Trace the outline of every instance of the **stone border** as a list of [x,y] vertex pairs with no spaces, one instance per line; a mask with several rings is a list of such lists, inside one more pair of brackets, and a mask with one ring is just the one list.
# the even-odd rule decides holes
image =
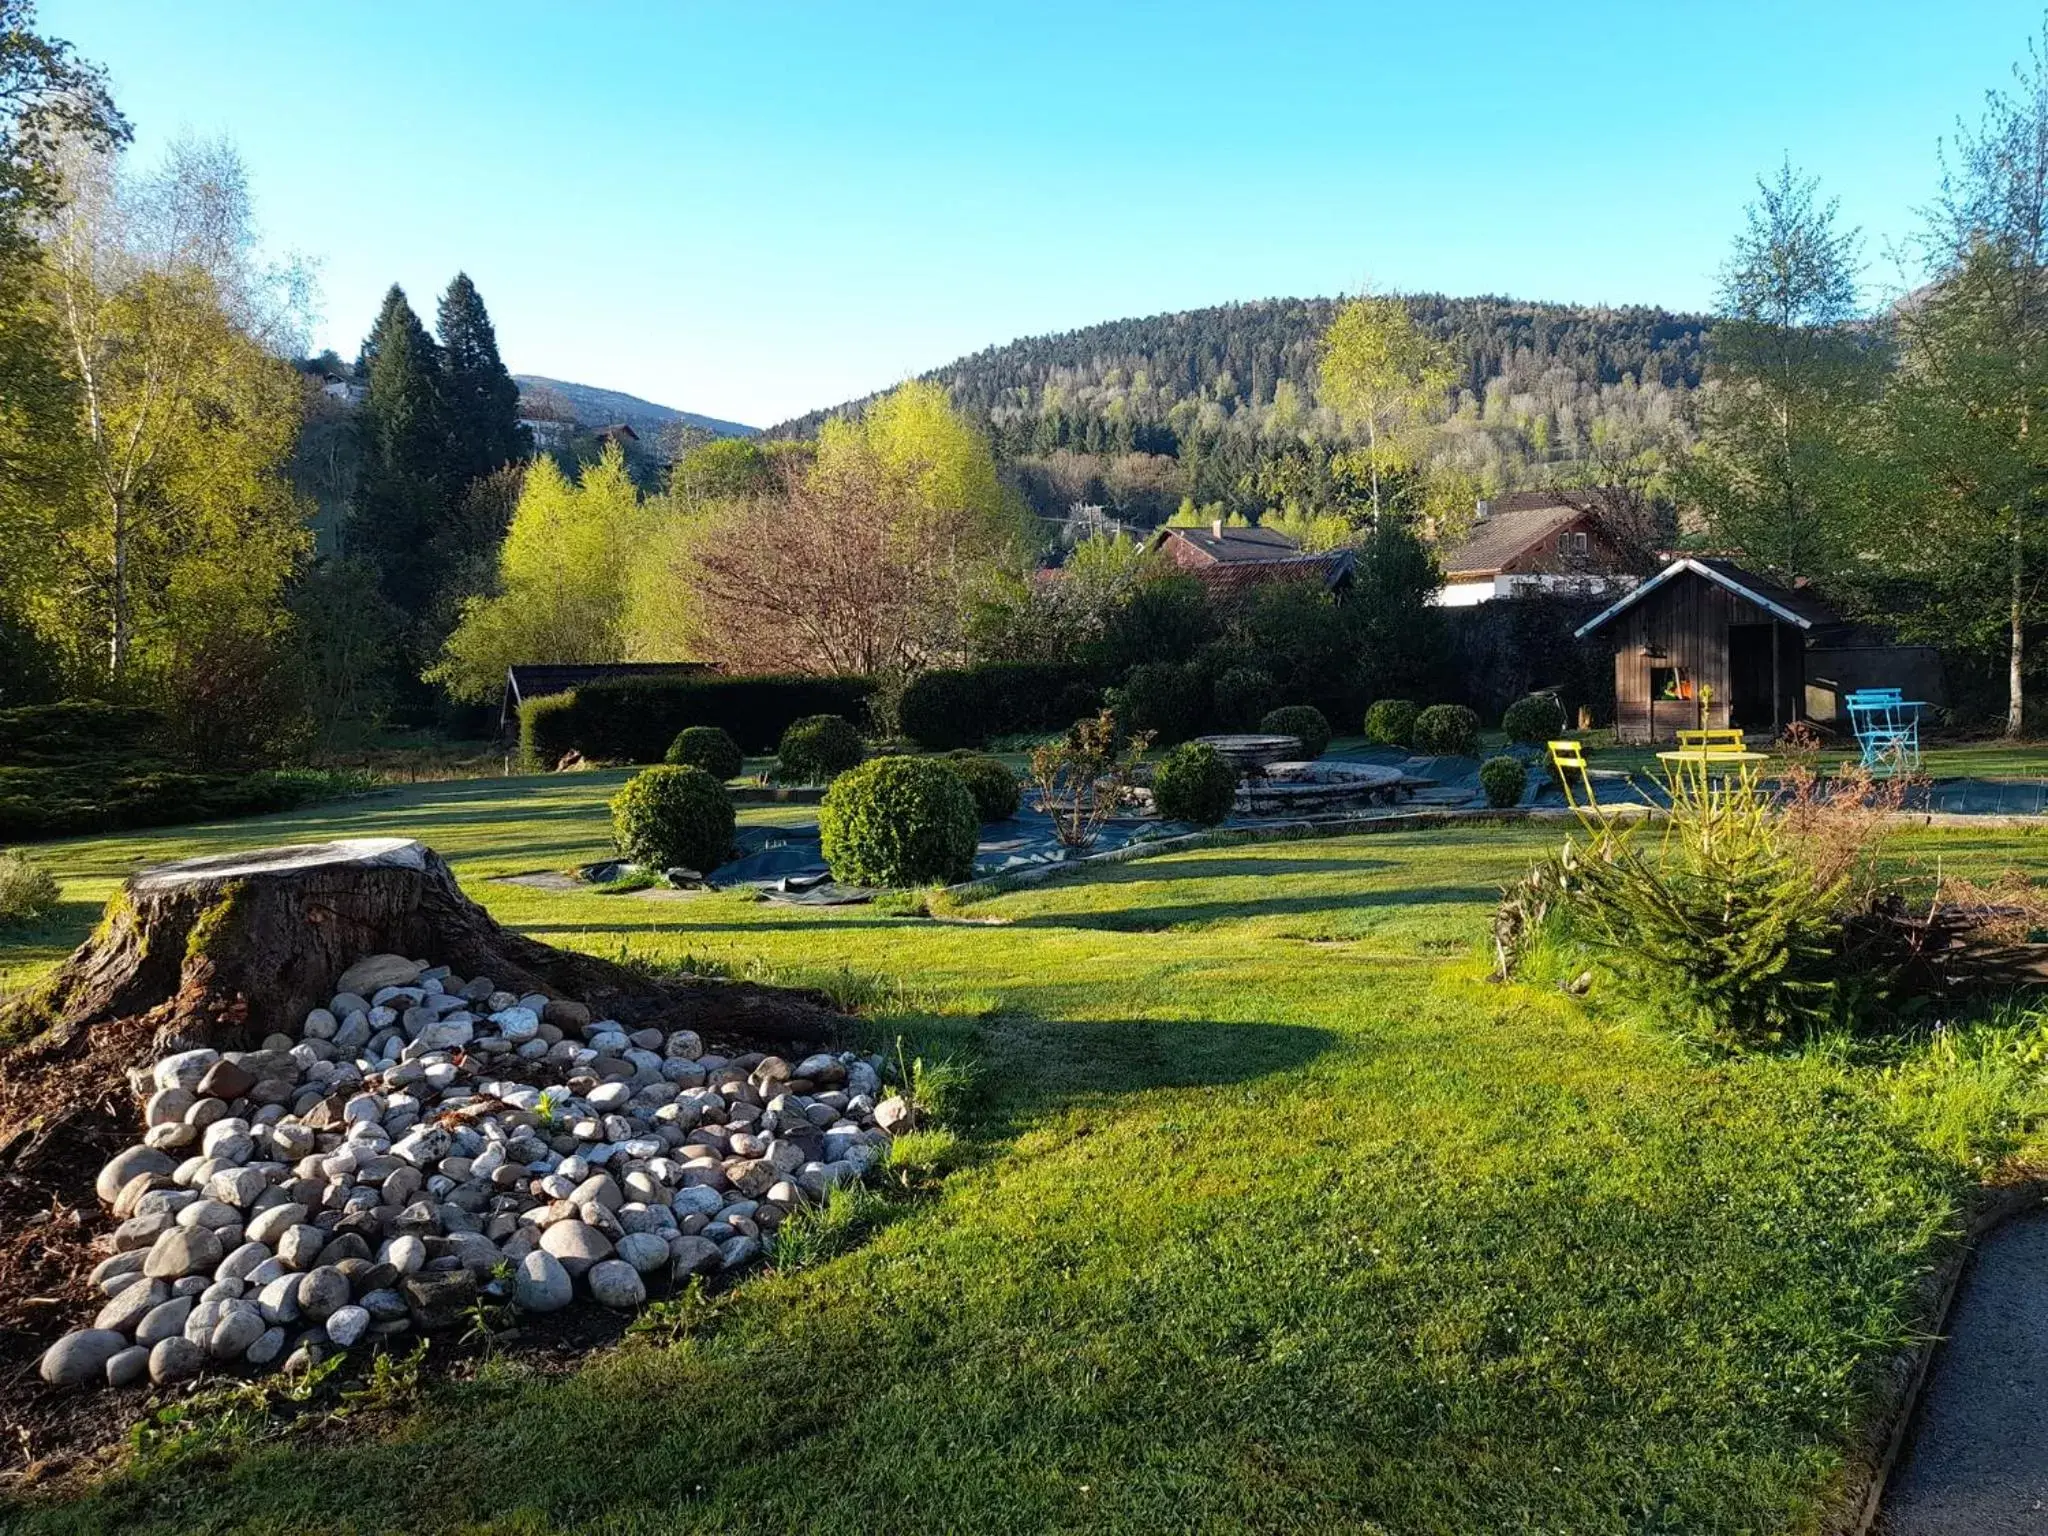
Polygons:
[[1845,1487],[1833,1510],[1824,1514],[1820,1528],[1827,1536],[1872,1536],[1881,1513],[1884,1493],[1905,1447],[1937,1351],[1945,1339],[1948,1317],[1980,1243],[2000,1226],[2048,1198],[2048,1176],[2028,1175],[2011,1184],[1979,1187],[1962,1239],[1952,1254],[1928,1276],[1921,1294],[1929,1303],[1921,1341],[1892,1360],[1877,1412],[1871,1419],[1864,1443],[1865,1463]]

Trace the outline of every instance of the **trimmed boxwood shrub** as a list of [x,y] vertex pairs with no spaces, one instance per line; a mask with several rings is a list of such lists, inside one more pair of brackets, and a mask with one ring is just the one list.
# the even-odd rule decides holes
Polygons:
[[1418,706],[1412,701],[1404,699],[1381,699],[1369,707],[1364,718],[1364,734],[1369,744],[1407,748],[1412,745],[1415,725],[1419,714]]
[[1479,717],[1471,709],[1458,705],[1436,705],[1423,710],[1415,719],[1411,745],[1420,754],[1439,756],[1471,755],[1477,747]]
[[520,757],[527,767],[544,771],[552,769],[568,752],[575,750],[572,713],[578,702],[574,691],[523,699],[519,709]]
[[828,790],[820,809],[821,848],[835,880],[859,885],[896,887],[937,883],[958,883],[971,877],[980,830],[973,797],[960,774],[942,759],[889,756],[872,759],[840,775]]
[[778,746],[776,776],[784,782],[827,783],[859,763],[865,751],[860,734],[849,721],[837,715],[815,715],[795,722],[785,731]]
[[1220,728],[1227,731],[1252,731],[1263,717],[1278,705],[1278,693],[1271,676],[1260,669],[1249,667],[1233,667],[1219,673],[1212,687],[1213,715]]
[[1185,740],[1200,727],[1205,703],[1204,680],[1199,668],[1157,661],[1132,668],[1120,688],[1114,690],[1110,706],[1125,733],[1152,732],[1157,743],[1169,744]]
[[1520,803],[1526,786],[1527,768],[1521,759],[1506,754],[1488,759],[1480,767],[1479,780],[1489,805],[1496,808],[1512,807]]
[[1301,740],[1305,756],[1309,759],[1319,758],[1327,749],[1332,733],[1328,720],[1320,710],[1308,705],[1292,705],[1273,710],[1260,721],[1260,729],[1263,733],[1294,736]]
[[962,779],[974,800],[979,820],[984,823],[1006,819],[1015,814],[1021,798],[1018,778],[1007,765],[997,758],[972,753],[957,753],[943,760],[946,765]]
[[700,768],[721,782],[735,778],[741,771],[744,759],[740,749],[729,733],[717,726],[690,726],[678,733],[668,750],[665,760],[670,765],[692,766]]
[[1527,695],[1508,707],[1502,718],[1502,728],[1513,742],[1539,746],[1563,735],[1566,723],[1563,708],[1555,695],[1546,693]]
[[1238,780],[1236,768],[1208,745],[1187,742],[1166,755],[1154,770],[1152,786],[1155,808],[1163,818],[1210,826],[1220,822],[1231,813]]
[[732,849],[736,817],[731,798],[723,784],[699,767],[666,765],[649,768],[631,778],[610,802],[615,843],[624,857],[647,868],[663,870],[679,866],[705,875],[727,861]]
[[1053,662],[1003,662],[962,669],[936,669],[919,674],[905,688],[898,707],[901,732],[929,751],[942,751],[981,746],[993,737],[1062,730],[1075,719],[1095,712],[1100,702],[1089,669],[1076,664]]

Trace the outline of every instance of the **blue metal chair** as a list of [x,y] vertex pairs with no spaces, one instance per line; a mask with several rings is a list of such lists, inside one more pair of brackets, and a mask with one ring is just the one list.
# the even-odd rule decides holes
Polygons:
[[1918,770],[1921,762],[1918,703],[1904,700],[1902,690],[1895,688],[1873,688],[1854,690],[1843,697],[1853,731],[1860,745],[1862,766],[1875,774],[1893,774]]

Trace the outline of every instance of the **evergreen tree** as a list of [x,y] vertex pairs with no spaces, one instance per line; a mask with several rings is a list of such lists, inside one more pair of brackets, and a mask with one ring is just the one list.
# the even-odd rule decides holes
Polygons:
[[519,391],[500,358],[492,323],[477,288],[465,273],[458,273],[439,302],[438,323],[443,380],[450,435],[448,478],[455,493],[505,465],[529,458],[533,450],[529,431],[519,423]]
[[392,285],[357,365],[367,389],[357,422],[362,438],[362,479],[347,538],[349,553],[368,562],[376,571],[385,599],[415,620],[428,609],[440,577],[427,548],[445,515],[453,488],[448,483],[449,434],[437,347],[411,308],[401,287]]

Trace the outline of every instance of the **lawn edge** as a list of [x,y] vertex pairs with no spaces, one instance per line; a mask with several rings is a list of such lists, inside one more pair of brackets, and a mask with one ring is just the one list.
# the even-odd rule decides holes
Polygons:
[[1981,1185],[1972,1193],[1964,1234],[1952,1252],[1922,1283],[1923,1323],[1918,1341],[1891,1359],[1865,1432],[1857,1466],[1817,1527],[1823,1536],[1871,1536],[1881,1513],[1884,1493],[1909,1440],[1911,1428],[1955,1301],[1982,1240],[2010,1220],[2048,1198],[2048,1174],[2020,1170],[2009,1182]]

